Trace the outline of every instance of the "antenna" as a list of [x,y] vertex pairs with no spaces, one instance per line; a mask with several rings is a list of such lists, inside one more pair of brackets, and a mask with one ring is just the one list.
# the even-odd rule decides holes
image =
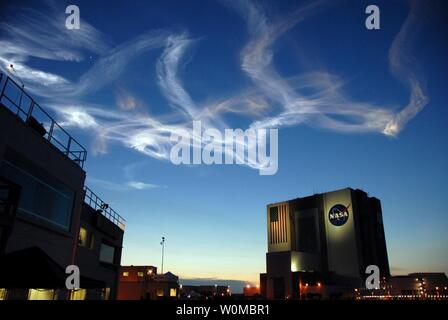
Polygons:
[[162,276],[164,273],[163,274],[164,262],[164,251],[165,237],[162,237],[162,241],[160,243],[162,246],[162,256],[161,271]]

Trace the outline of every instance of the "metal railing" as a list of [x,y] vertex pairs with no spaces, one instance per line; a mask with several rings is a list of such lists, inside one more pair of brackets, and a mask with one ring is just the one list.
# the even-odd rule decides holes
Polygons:
[[[23,85],[19,85],[11,78],[5,75],[6,77],[1,91],[0,102],[24,122],[32,127],[41,134],[43,138],[47,140],[56,147],[70,159],[76,163],[82,168],[87,157],[87,150],[65,130],[26,92]],[[2,83],[3,73],[0,73],[0,84]]]
[[106,203],[95,194],[92,190],[86,186],[84,187],[85,193],[84,202],[89,205],[93,209],[98,211],[109,220],[119,227],[120,229],[124,230],[125,228],[126,220],[122,217]]

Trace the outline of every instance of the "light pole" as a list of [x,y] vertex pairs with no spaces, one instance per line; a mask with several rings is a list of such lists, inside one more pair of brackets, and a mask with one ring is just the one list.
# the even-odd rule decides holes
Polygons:
[[162,257],[161,270],[161,274],[163,275],[164,259],[164,251],[165,237],[162,237],[162,241],[160,243],[162,246]]
[[20,85],[21,83],[21,88],[24,89],[24,83],[20,77],[18,76],[16,71],[13,65],[14,64],[10,64],[7,68],[7,69],[11,75],[13,75],[18,81],[19,79]]
[[10,64],[7,68],[8,72],[20,82],[21,86],[20,94],[19,103],[19,109],[21,106],[22,101],[24,86],[25,86],[23,81],[22,80],[17,74],[16,70],[14,68],[13,64]]

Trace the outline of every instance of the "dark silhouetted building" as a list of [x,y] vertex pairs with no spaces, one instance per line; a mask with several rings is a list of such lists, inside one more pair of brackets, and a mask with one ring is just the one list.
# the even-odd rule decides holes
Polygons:
[[233,295],[231,291],[230,286],[222,285],[180,285],[180,298],[187,300],[210,300],[227,299]]
[[243,293],[245,297],[259,297],[260,295],[260,285],[253,285],[247,284],[243,289]]
[[[7,299],[106,299],[115,297],[120,264],[124,224],[124,220],[89,189],[84,186],[86,174],[83,168],[87,153],[84,147],[53,119],[38,103],[10,78],[0,73],[0,258],[0,298]],[[74,291],[65,290],[65,268],[69,265],[76,265],[80,268],[81,278],[81,289]]]
[[396,300],[448,300],[448,279],[445,273],[441,272],[422,272],[405,275],[391,276],[389,280],[382,283],[381,288],[374,290],[368,290],[364,288],[360,288],[356,290],[356,298],[363,300],[375,299]]
[[373,197],[369,197],[364,191],[348,188],[267,205],[268,251],[266,255],[266,274],[260,274],[261,294],[269,299],[289,299],[338,298],[352,294],[354,289],[360,286],[366,277],[365,270],[368,265],[378,265],[381,277],[390,278],[389,268],[380,201]]

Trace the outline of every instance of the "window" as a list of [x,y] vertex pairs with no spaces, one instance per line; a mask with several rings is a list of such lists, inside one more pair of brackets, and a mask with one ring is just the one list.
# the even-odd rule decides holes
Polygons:
[[95,239],[94,234],[93,232],[89,232],[86,228],[82,227],[81,227],[79,232],[78,241],[78,245],[83,247],[87,247],[88,249],[92,250],[94,249]]
[[278,207],[271,207],[270,210],[270,222],[277,222],[279,220],[278,211]]
[[28,296],[28,300],[54,300],[55,298],[55,291],[51,289],[29,289]]
[[16,183],[22,187],[18,209],[19,213],[30,215],[39,219],[56,225],[68,231],[70,225],[75,192],[58,180],[53,178],[47,174],[42,172],[42,169],[33,168],[29,165],[22,164],[24,168],[15,165],[7,161],[3,161],[0,171],[3,176]]
[[163,297],[164,295],[163,289],[159,288],[158,288],[156,292],[157,297]]
[[89,249],[92,250],[94,249],[95,241],[94,233],[92,231],[90,237]]
[[6,300],[7,296],[7,289],[3,288],[0,288],[0,300]]
[[85,247],[87,246],[87,242],[88,234],[87,229],[83,227],[81,227],[79,231],[78,240],[78,245],[80,246]]
[[152,275],[153,273],[153,271],[150,267],[147,271],[147,275]]
[[70,300],[86,300],[87,290],[85,289],[75,289],[77,290],[72,290],[70,294]]
[[123,272],[122,276],[123,274],[123,277],[128,277],[129,276],[129,272]]
[[101,243],[100,253],[99,260],[102,262],[113,264],[114,262],[115,253],[115,249],[114,247],[104,243]]
[[144,272],[139,272],[137,273],[138,277],[144,277]]
[[103,288],[102,291],[102,299],[105,300],[109,300],[110,296],[110,293],[111,289],[109,288]]
[[175,297],[177,296],[177,292],[176,288],[170,288],[170,297]]

